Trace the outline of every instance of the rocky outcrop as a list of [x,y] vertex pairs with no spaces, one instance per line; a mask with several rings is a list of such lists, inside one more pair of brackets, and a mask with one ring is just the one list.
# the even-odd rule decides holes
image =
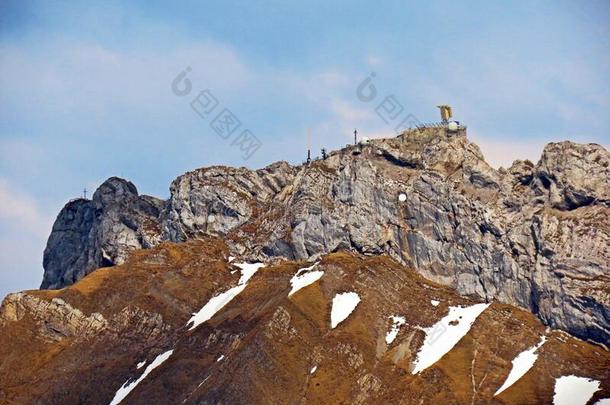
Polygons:
[[267,204],[294,179],[297,169],[284,162],[280,162],[254,172],[244,168],[238,169],[220,166],[189,172],[177,178],[170,187],[171,197],[162,219],[164,240],[182,241],[197,235],[214,233],[225,234],[242,225],[254,215],[258,204]]
[[60,298],[54,298],[49,301],[23,293],[16,293],[7,295],[0,309],[0,326],[5,327],[13,322],[17,322],[29,315],[38,326],[38,337],[51,340],[60,340],[66,337],[86,337],[95,335],[107,327],[107,320],[99,313],[94,313],[88,316],[84,314],[78,309],[73,307]]
[[158,218],[164,205],[162,200],[148,196],[139,196],[136,187],[130,182],[114,177],[105,181],[94,193],[92,200],[80,199],[69,202],[59,214],[55,222],[44,253],[43,265],[45,270],[41,288],[59,288],[73,283],[96,268],[111,266],[123,263],[131,250],[145,248],[149,248],[161,242],[161,232]]
[[[565,142],[547,145],[538,164],[517,160],[510,169],[495,170],[486,163],[478,147],[467,140],[465,132],[447,133],[443,127],[408,131],[395,138],[377,140],[331,153],[328,158],[295,168],[283,162],[255,171],[222,167],[203,168],[182,175],[172,183],[170,199],[164,205],[158,200],[148,216],[135,208],[143,199],[126,190],[130,198],[107,198],[99,215],[93,218],[86,200],[60,214],[45,254],[45,277],[55,280],[42,287],[56,287],[69,284],[98,266],[117,263],[133,248],[146,247],[160,240],[182,241],[207,234],[224,237],[234,254],[267,260],[271,258],[309,259],[340,250],[353,250],[366,255],[386,254],[403,263],[411,265],[427,278],[456,288],[463,294],[472,294],[528,308],[550,326],[565,329],[580,337],[610,344],[610,298],[606,290],[610,276],[610,214],[610,154],[600,145]],[[143,222],[155,224],[148,240],[138,236]],[[122,243],[121,231],[128,234],[129,243]],[[104,264],[89,258],[111,258]],[[124,219],[137,226],[126,227]],[[64,227],[75,231],[62,234]]]
[[553,207],[564,210],[569,210],[595,203],[599,205],[610,206],[610,189],[609,185],[610,171],[608,153],[604,148],[597,144],[579,145],[568,141],[557,143],[550,143],[545,148],[540,161],[536,168],[537,183],[538,189],[548,190],[548,200]]

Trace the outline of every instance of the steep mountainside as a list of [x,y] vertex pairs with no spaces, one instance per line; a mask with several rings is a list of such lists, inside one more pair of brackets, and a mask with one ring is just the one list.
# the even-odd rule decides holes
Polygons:
[[70,285],[98,267],[122,264],[131,250],[151,247],[163,241],[185,241],[208,235],[222,236],[233,254],[257,260],[280,258],[292,260],[314,259],[333,252],[348,250],[365,255],[385,254],[431,280],[488,301],[494,300],[528,309],[547,325],[567,331],[579,337],[610,345],[610,154],[600,145],[564,142],[547,145],[538,164],[517,160],[510,169],[495,170],[486,163],[478,147],[467,140],[464,129],[453,135],[442,128],[410,130],[395,138],[377,140],[331,153],[327,159],[296,167],[280,162],[254,172],[244,168],[212,167],[186,173],[172,182],[170,200],[162,201],[138,194],[133,184],[114,177],[103,184],[91,200],[78,200],[67,204],[57,218],[45,252],[45,273],[42,288],[57,288]]
[[123,263],[130,251],[141,248],[150,248],[161,241],[158,219],[164,204],[162,200],[147,196],[139,196],[136,188],[132,183],[116,178],[111,178],[102,184],[94,194],[92,200],[78,199],[67,204],[57,218],[48,241],[44,256],[43,265],[45,269],[41,288],[56,288],[70,284],[88,274],[92,269]]
[[[322,403],[465,404],[528,404],[551,403],[556,389],[567,377],[594,386],[591,402],[610,397],[610,353],[603,348],[572,337],[564,332],[545,328],[530,312],[497,302],[484,303],[476,296],[466,297],[445,286],[429,281],[386,255],[369,257],[345,251],[323,255],[312,263],[279,260],[262,266],[242,263],[243,258],[230,258],[230,247],[217,238],[209,237],[180,243],[165,242],[151,249],[134,251],[122,265],[96,270],[71,286],[58,290],[30,291],[8,295],[0,309],[0,404],[117,404],[185,403],[190,404]],[[514,379],[513,363],[525,353],[534,353],[521,378]]]

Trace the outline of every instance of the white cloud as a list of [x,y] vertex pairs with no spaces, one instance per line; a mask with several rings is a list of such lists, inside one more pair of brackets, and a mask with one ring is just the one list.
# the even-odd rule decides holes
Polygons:
[[217,90],[238,88],[251,80],[250,71],[231,47],[213,42],[208,42],[175,48],[163,53],[143,50],[126,52],[110,49],[97,44],[72,41],[63,41],[46,44],[34,50],[8,46],[0,47],[3,58],[0,68],[0,84],[7,104],[18,107],[24,115],[34,116],[41,113],[90,113],[103,118],[112,107],[132,107],[142,111],[158,111],[164,109],[175,97],[171,92],[170,85],[175,76],[188,66],[192,67],[191,79],[195,90],[211,87]]
[[5,222],[19,229],[27,231],[35,236],[45,238],[49,235],[52,225],[53,219],[42,214],[34,200],[29,195],[18,192],[12,184],[6,179],[0,177],[0,222]]
[[51,230],[53,218],[43,214],[34,199],[30,196],[17,190],[12,183],[5,178],[0,177],[0,239],[0,288],[0,299],[8,293],[25,289],[37,288],[42,278],[42,253],[48,236]]
[[[193,85],[193,92],[187,97],[189,101],[201,90],[209,87],[222,104],[231,107],[236,100],[257,107],[263,96],[266,104],[271,99],[276,103],[293,102],[295,107],[313,111],[308,128],[327,128],[319,135],[335,138],[350,134],[354,127],[364,127],[366,122],[375,120],[373,112],[356,106],[355,87],[359,81],[344,71],[324,66],[305,72],[282,68],[244,58],[232,47],[223,43],[211,41],[196,44],[188,43],[164,52],[138,49],[126,51],[105,47],[99,44],[65,40],[45,43],[41,47],[20,48],[0,45],[3,62],[0,66],[0,87],[4,90],[0,97],[0,102],[11,107],[10,114],[20,115],[40,124],[55,120],[60,123],[85,121],[92,127],[91,117],[106,127],[126,111],[142,114],[162,122],[183,119],[188,103],[171,93],[171,81],[188,65],[192,70],[188,77]],[[276,123],[268,121],[269,128]]]
[[22,232],[16,224],[6,228],[5,224],[1,224],[3,230],[0,234],[0,245],[3,247],[0,250],[0,302],[7,293],[28,289],[38,288],[42,279],[43,274],[42,261],[46,238],[38,237],[33,237],[26,232]]

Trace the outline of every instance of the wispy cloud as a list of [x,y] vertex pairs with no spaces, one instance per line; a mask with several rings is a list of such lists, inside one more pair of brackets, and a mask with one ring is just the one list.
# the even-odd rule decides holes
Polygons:
[[42,214],[34,199],[30,196],[17,190],[6,178],[0,178],[0,221],[11,227],[17,227],[28,232],[36,237],[46,238],[50,232],[53,218]]
[[42,278],[42,262],[43,250],[52,225],[53,218],[43,212],[33,197],[19,190],[14,184],[5,178],[0,177],[0,239],[0,299],[8,293],[20,290],[37,288]]
[[159,112],[167,106],[170,99],[168,87],[172,78],[188,65],[194,67],[192,76],[202,83],[213,84],[215,89],[235,89],[251,80],[249,69],[244,65],[235,51],[229,46],[211,41],[176,48],[163,52],[143,50],[135,51],[115,50],[96,43],[63,40],[49,43],[42,47],[25,50],[20,47],[3,45],[0,49],[3,59],[0,65],[0,86],[3,90],[1,99],[5,105],[33,118],[55,114],[90,114],[108,119],[108,114],[126,107],[148,112]]

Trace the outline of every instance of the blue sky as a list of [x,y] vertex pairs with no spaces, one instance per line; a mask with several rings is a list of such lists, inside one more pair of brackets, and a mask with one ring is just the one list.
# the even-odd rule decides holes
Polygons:
[[[6,1],[0,2],[0,297],[8,292],[38,287],[42,277],[42,253],[52,222],[66,201],[79,195],[84,187],[93,190],[106,178],[115,175],[134,181],[140,192],[166,198],[170,182],[185,171],[214,164],[260,167],[280,159],[298,164],[304,157],[307,130],[311,130],[313,149],[339,147],[350,141],[353,128],[370,137],[390,136],[393,129],[375,114],[376,102],[366,103],[356,98],[356,88],[372,71],[380,97],[394,95],[407,112],[426,122],[437,120],[436,104],[450,103],[456,117],[469,126],[469,137],[479,144],[493,166],[508,165],[516,158],[538,159],[544,143],[566,139],[610,145],[610,6],[608,2],[526,1],[501,2],[409,1],[291,1],[122,2]],[[208,88],[223,108],[228,108],[263,144],[247,161],[238,147],[217,135],[206,120],[195,114],[189,105],[195,94]],[[171,92],[171,81],[188,66],[193,93],[181,98]]]

